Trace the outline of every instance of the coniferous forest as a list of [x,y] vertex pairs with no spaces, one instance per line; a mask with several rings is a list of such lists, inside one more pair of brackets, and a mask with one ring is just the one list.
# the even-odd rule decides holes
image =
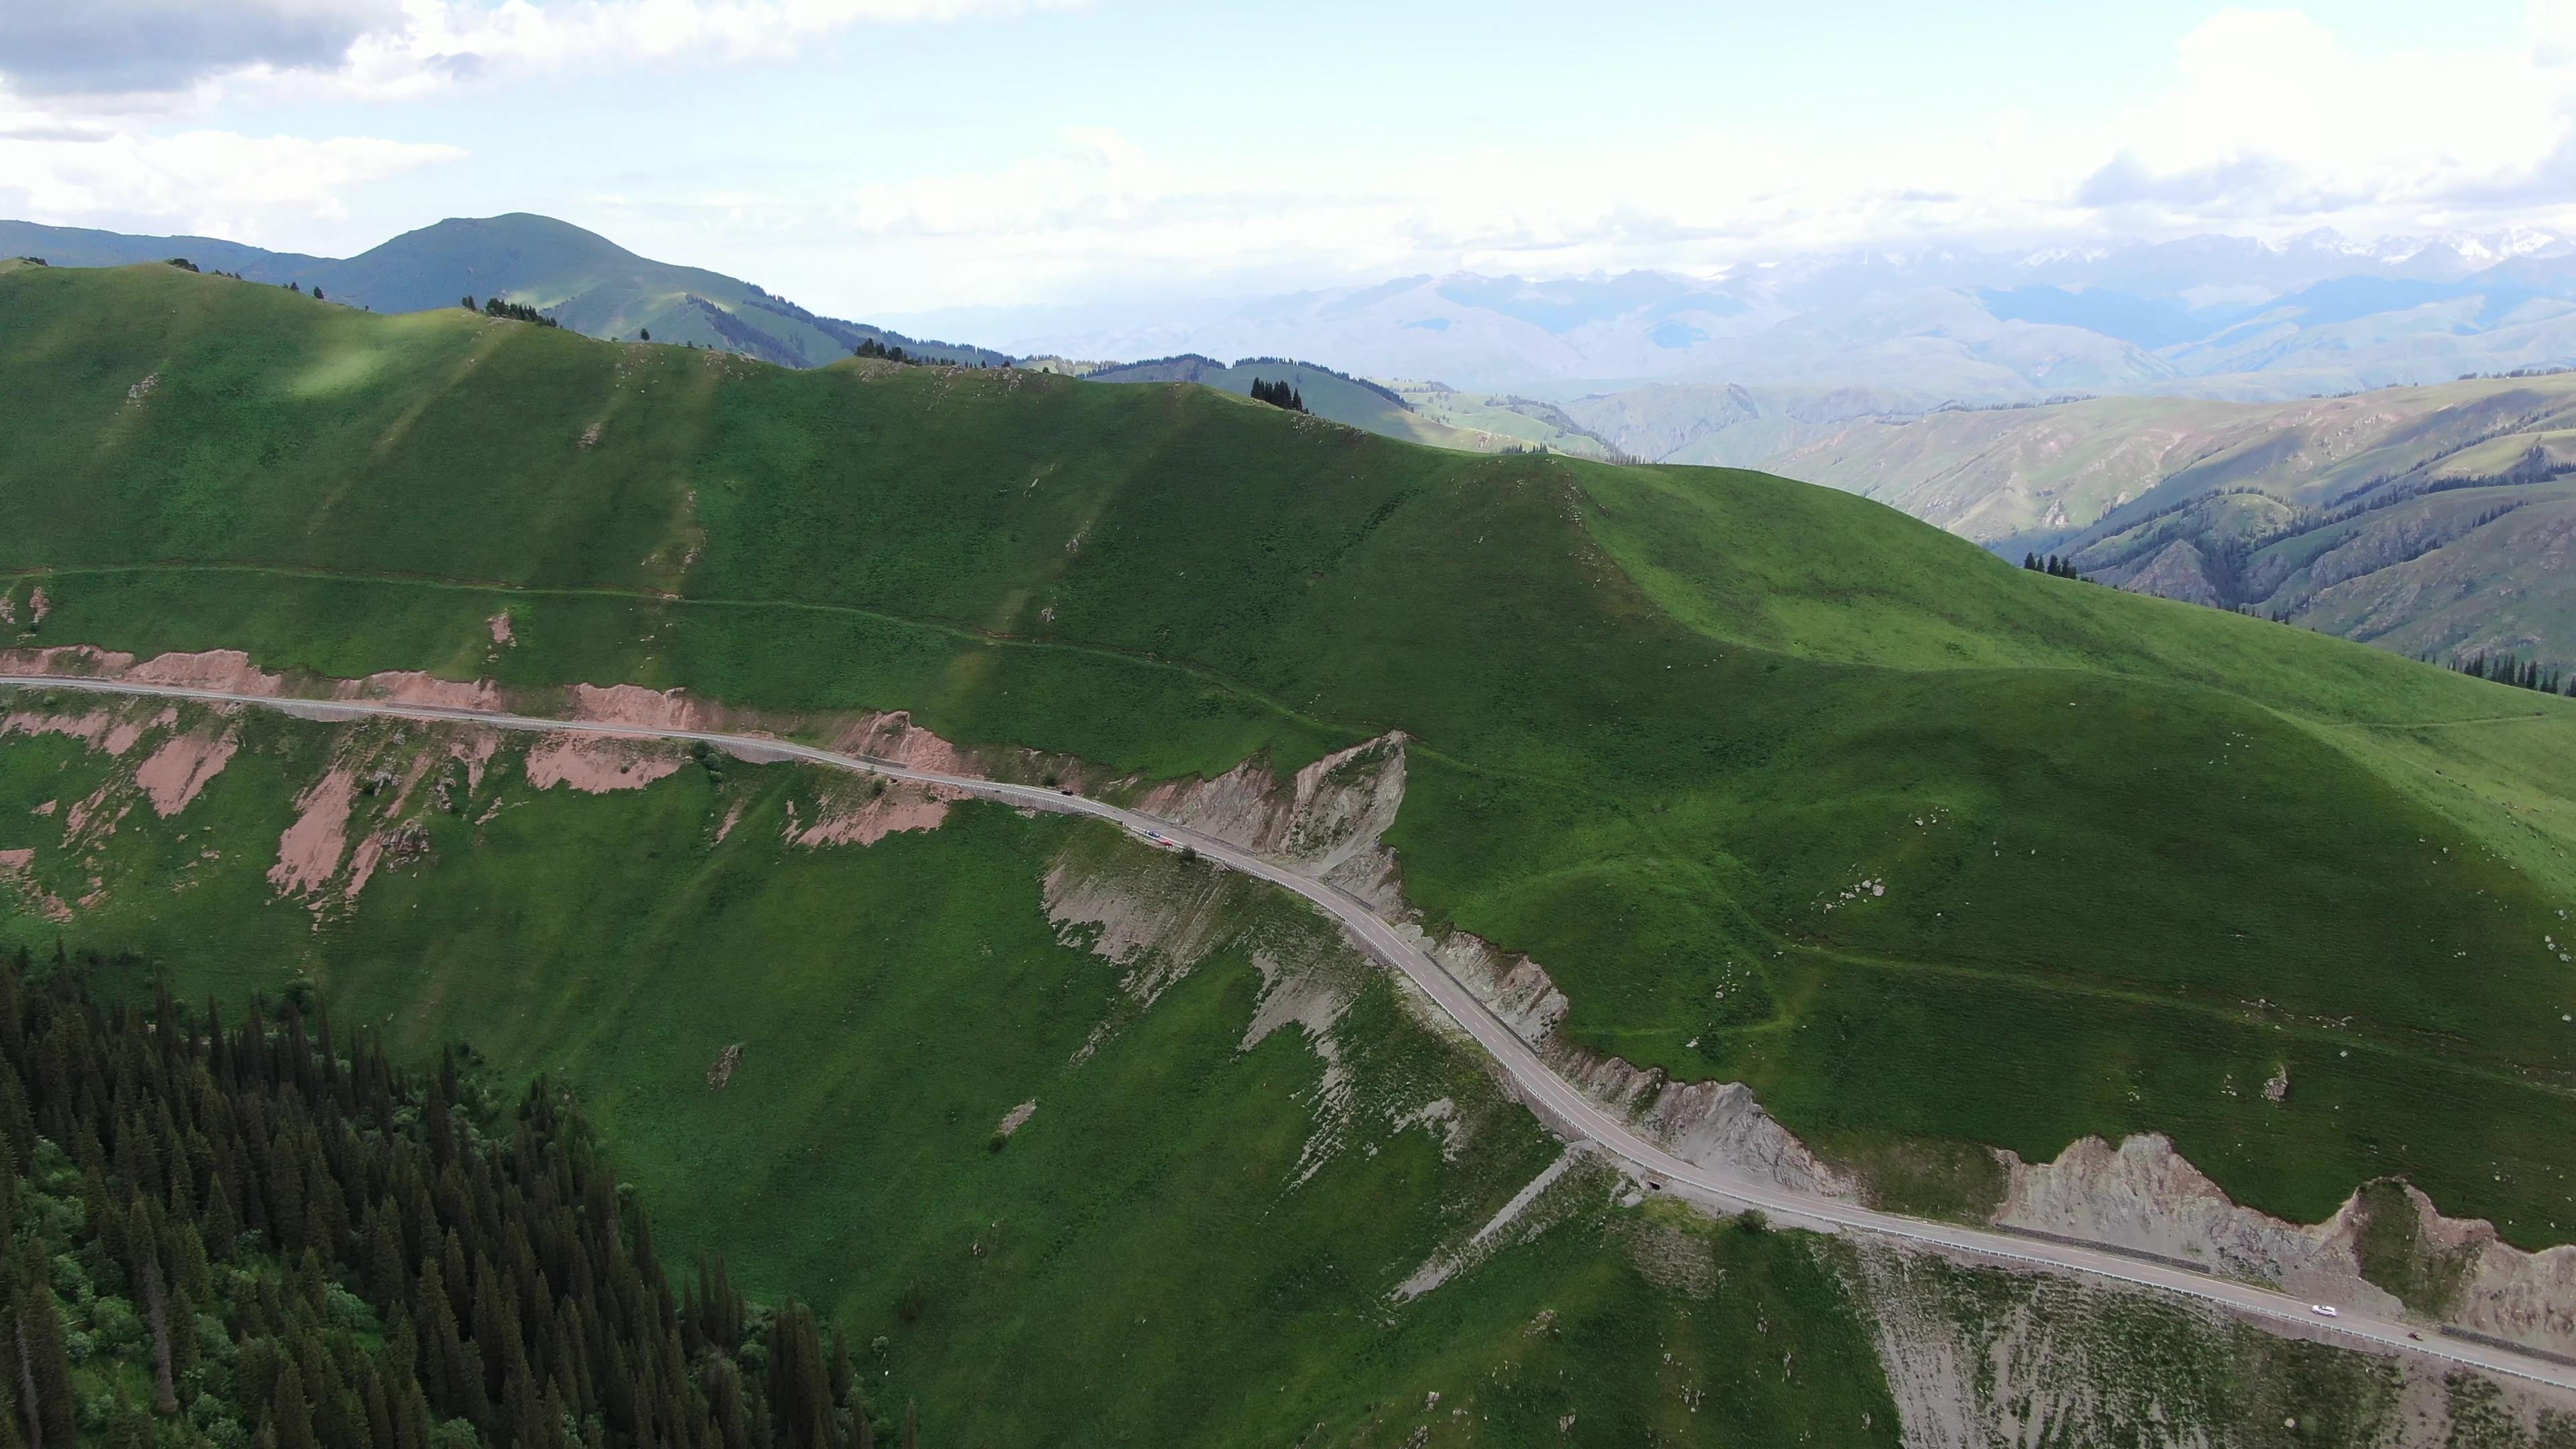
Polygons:
[[62,957],[40,967],[23,954],[0,962],[0,1213],[10,1229],[0,1277],[10,1336],[0,1347],[0,1449],[62,1449],[87,1437],[117,1446],[209,1445],[243,1449],[553,1449],[864,1449],[899,1429],[871,1421],[844,1339],[804,1308],[749,1305],[713,1261],[675,1288],[657,1257],[644,1212],[627,1201],[566,1097],[540,1078],[513,1111],[496,1110],[452,1050],[427,1077],[397,1067],[368,1033],[337,1042],[326,1011],[256,999],[238,1022],[181,1008],[163,989],[149,1009],[98,999],[88,964]]
[[1287,410],[1304,413],[1309,411],[1302,398],[1302,393],[1285,378],[1274,383],[1256,378],[1251,386],[1250,395],[1253,399]]

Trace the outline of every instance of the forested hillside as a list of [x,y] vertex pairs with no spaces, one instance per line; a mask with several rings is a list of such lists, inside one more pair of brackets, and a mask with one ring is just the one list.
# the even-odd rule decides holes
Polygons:
[[9,1238],[0,1291],[15,1332],[18,1373],[0,1379],[0,1439],[37,1449],[99,1435],[124,1444],[276,1445],[280,1449],[459,1449],[463,1446],[659,1445],[709,1449],[865,1449],[882,1430],[859,1392],[847,1339],[800,1306],[755,1310],[707,1263],[674,1294],[648,1227],[554,1086],[538,1078],[512,1113],[499,1112],[448,1052],[426,1080],[392,1064],[373,1032],[337,1046],[327,1008],[254,1000],[237,1024],[178,1006],[164,985],[151,1008],[102,1004],[88,989],[93,963],[56,959],[37,981],[24,950],[0,962],[0,1221]]

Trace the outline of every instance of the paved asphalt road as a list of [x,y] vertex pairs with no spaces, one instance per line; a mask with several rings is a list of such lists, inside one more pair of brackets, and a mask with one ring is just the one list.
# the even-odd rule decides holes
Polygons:
[[2116,1252],[1886,1213],[1685,1162],[1650,1142],[1557,1076],[1530,1047],[1422,949],[1356,898],[1276,862],[1146,815],[1052,789],[947,775],[756,735],[569,720],[375,701],[319,701],[69,677],[0,675],[0,685],[259,706],[310,718],[386,717],[463,723],[492,728],[709,743],[752,762],[787,759],[929,784],[1019,806],[1102,818],[1194,848],[1201,856],[1292,891],[1334,917],[1369,954],[1407,976],[1496,1061],[1528,1104],[1555,1125],[1625,1164],[1652,1188],[1739,1208],[1753,1207],[1796,1224],[1877,1234],[2009,1262],[2182,1295],[2364,1347],[2417,1354],[2576,1391],[2576,1366],[2436,1334],[2346,1307],[2332,1319],[2315,1314],[2309,1303],[2266,1288]]

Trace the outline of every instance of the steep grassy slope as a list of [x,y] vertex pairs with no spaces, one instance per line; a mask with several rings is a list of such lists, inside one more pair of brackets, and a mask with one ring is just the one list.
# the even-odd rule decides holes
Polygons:
[[[1397,844],[1411,897],[1431,918],[1536,954],[1571,997],[1577,1037],[1686,1076],[1743,1075],[1797,1129],[1854,1151],[1896,1135],[1988,1142],[2047,1157],[2079,1133],[2162,1129],[2243,1199],[2314,1219],[2362,1180],[2394,1171],[2528,1244],[2576,1237],[2562,1194],[2576,990],[2552,946],[2572,894],[2569,708],[2281,626],[2027,574],[1873,503],[1757,475],[1443,454],[1192,388],[1114,388],[1012,372],[780,369],[443,313],[371,319],[270,290],[147,268],[0,275],[0,374],[27,425],[0,433],[0,560],[22,628],[42,588],[50,611],[28,642],[248,650],[264,663],[347,677],[396,666],[530,684],[627,680],[779,708],[907,708],[951,738],[1036,745],[1153,776],[1216,771],[1255,751],[1290,766],[1396,727],[1418,741]],[[2280,1104],[2254,1090],[2286,1064],[2299,1088]],[[487,618],[504,610],[519,644],[494,650]]]
[[[817,1298],[851,1333],[879,1403],[922,1402],[925,1442],[1563,1444],[1568,1434],[1689,1444],[1890,1444],[1920,1421],[2038,1423],[2071,1442],[2122,1442],[2140,1424],[2256,1444],[2287,1417],[2334,1442],[2367,1442],[2398,1417],[2394,1366],[2151,1305],[1694,1218],[1575,1162],[1490,1084],[1460,1045],[1421,1027],[1384,980],[1287,904],[1094,827],[971,805],[866,845],[799,846],[789,837],[866,787],[815,772],[619,746],[632,772],[539,789],[538,747],[452,727],[312,721],[21,694],[0,763],[0,851],[32,853],[19,884],[92,893],[73,930],[180,968],[192,988],[314,990],[409,1053],[465,1037],[503,1091],[537,1070],[576,1089],[653,1214],[664,1253],[724,1249],[740,1282]],[[398,783],[355,801],[350,834],[409,841],[357,889],[347,862],[311,897],[280,898],[261,841],[310,817],[315,782],[383,770]],[[1161,919],[1185,929],[1123,965],[1053,892],[1071,874],[1130,905],[1121,932]],[[150,797],[148,763],[178,742],[223,738],[235,750],[186,803]],[[1919,1369],[1950,1351],[2002,1354],[2009,1378],[1927,1397]],[[1394,1290],[1435,1255],[1465,1248],[1451,1277],[1417,1297]],[[37,719],[121,724],[132,736],[24,732]],[[49,952],[54,922],[18,915],[0,933]],[[1528,1205],[1478,1251],[1476,1230],[1527,1193]],[[59,829],[69,801],[99,824]]]
[[648,330],[660,341],[729,350],[790,366],[818,366],[848,355],[864,339],[943,361],[991,365],[1005,358],[986,349],[916,339],[873,326],[818,316],[753,284],[706,269],[670,264],[639,256],[597,234],[548,217],[516,213],[490,218],[453,218],[403,234],[353,258],[339,259],[280,253],[199,237],[149,237],[0,221],[0,255],[41,257],[53,265],[104,266],[186,257],[202,268],[234,272],[250,280],[322,288],[327,297],[382,312],[410,312],[455,306],[462,296],[493,297],[536,307],[578,331],[599,337],[631,337]]
[[[144,742],[119,756],[52,734],[0,751],[0,849],[32,848],[44,884],[99,880],[81,937],[176,966],[185,988],[229,994],[285,986],[281,965],[410,1054],[463,1040],[508,1083],[541,1071],[576,1089],[655,1217],[664,1252],[725,1251],[739,1282],[807,1294],[849,1327],[880,1403],[922,1402],[926,1443],[1289,1443],[1320,1424],[1333,1442],[1391,1444],[1466,1407],[1483,1442],[1553,1443],[1568,1412],[1610,1434],[1775,1443],[1820,1420],[1831,1444],[1892,1444],[1893,1417],[1841,1263],[1796,1240],[1700,1224],[1657,1230],[1614,1204],[1607,1173],[1572,1173],[1490,1265],[1408,1303],[1388,1295],[1438,1250],[1462,1243],[1561,1149],[1302,912],[1092,826],[965,806],[936,829],[816,849],[789,840],[844,785],[789,767],[687,766],[640,789],[536,789],[520,745],[476,751],[476,733],[376,724],[346,730],[274,717],[142,708]],[[272,890],[260,849],[304,812],[303,791],[335,765],[405,775],[426,758],[444,803],[370,795],[353,830],[409,819],[421,834],[345,901],[336,874],[318,910]],[[1051,918],[1040,882],[1053,869],[1073,869],[1140,900],[1197,902],[1226,927],[1149,1006],[1133,999],[1125,971]],[[235,739],[237,750],[197,797],[165,818],[132,785],[139,758],[192,732]],[[1346,1004],[1318,1029],[1249,1030],[1279,962],[1317,974]],[[1652,1232],[1729,1283],[1722,1302],[1675,1290],[1633,1240]],[[36,807],[94,797],[133,807],[69,844]],[[1739,1389],[1696,1416],[1671,1386],[1740,1378]],[[1797,1378],[1738,1375],[1756,1347],[1798,1356]],[[22,914],[0,929],[49,953],[59,925]],[[1036,1108],[1003,1145],[996,1127],[1023,1101]]]
[[2021,409],[1857,421],[1777,447],[1762,466],[1868,495],[2015,557],[2024,549],[2067,553],[2091,576],[2136,590],[2226,608],[2243,607],[2408,653],[2511,652],[2563,665],[2576,660],[2576,588],[2554,564],[2576,519],[2576,488],[2563,476],[2576,459],[2576,373],[2403,388],[2290,403],[2234,403],[2168,398],[2116,398]]

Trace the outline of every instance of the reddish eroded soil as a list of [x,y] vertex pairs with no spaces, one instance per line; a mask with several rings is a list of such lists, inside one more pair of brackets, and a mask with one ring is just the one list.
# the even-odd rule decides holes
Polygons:
[[158,817],[167,818],[184,810],[225,767],[239,748],[236,736],[229,731],[216,735],[194,732],[171,736],[138,767],[134,781],[145,793]]
[[579,720],[669,729],[711,729],[720,727],[719,717],[681,690],[659,691],[623,684],[604,687],[580,683],[573,688],[574,718]]
[[500,741],[497,732],[477,730],[467,732],[459,738],[452,748],[451,755],[466,767],[468,794],[479,791],[486,766],[498,752]]
[[320,896],[336,873],[347,848],[348,817],[357,795],[357,766],[338,762],[296,799],[297,819],[279,836],[278,859],[266,876],[282,895]]
[[508,712],[510,706],[498,685],[486,680],[446,681],[420,671],[383,671],[355,681],[342,681],[333,686],[330,698],[347,701],[371,701],[490,712]]
[[597,794],[639,788],[677,772],[686,762],[686,757],[678,748],[604,736],[551,733],[530,746],[525,760],[530,786],[543,791],[561,783],[581,793]]
[[802,824],[791,802],[783,834],[791,844],[809,848],[839,845],[869,846],[897,832],[934,830],[944,824],[957,793],[932,786],[893,784],[878,792],[871,783],[852,781],[829,792],[820,803],[818,817],[811,825]]
[[487,622],[492,642],[496,647],[509,647],[515,644],[511,618],[505,609],[489,617]]
[[[140,662],[131,654],[82,645],[0,651],[0,672],[118,680],[137,683],[213,690],[265,698],[301,697],[284,676],[259,669],[242,650],[219,650],[165,653]],[[511,707],[496,684],[486,681],[447,681],[419,671],[383,671],[361,679],[336,681],[319,698],[349,701],[362,700],[498,711]]]
[[41,888],[33,878],[34,851],[30,849],[0,850],[0,882],[14,886],[39,916],[54,923],[66,923],[72,919],[71,910],[66,904]]
[[119,758],[129,751],[149,730],[175,722],[175,711],[165,710],[149,718],[136,718],[135,711],[103,707],[75,713],[38,710],[16,711],[0,717],[0,734],[59,735],[78,740],[91,748]]
[[908,712],[897,711],[860,718],[835,734],[830,747],[840,752],[886,760],[914,769],[947,774],[974,774],[973,765],[955,745],[930,731],[914,726]]

